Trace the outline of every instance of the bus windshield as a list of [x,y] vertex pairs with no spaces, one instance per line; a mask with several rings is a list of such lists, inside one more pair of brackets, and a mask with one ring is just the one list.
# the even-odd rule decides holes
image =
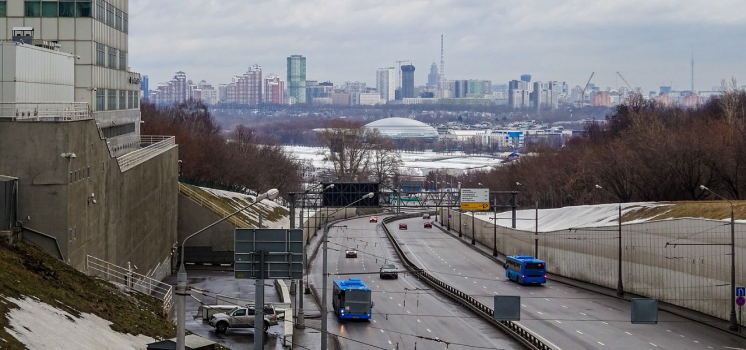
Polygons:
[[371,298],[370,291],[366,290],[346,290],[345,293],[345,306],[349,308],[349,313],[365,313],[369,312],[370,308],[370,302]]

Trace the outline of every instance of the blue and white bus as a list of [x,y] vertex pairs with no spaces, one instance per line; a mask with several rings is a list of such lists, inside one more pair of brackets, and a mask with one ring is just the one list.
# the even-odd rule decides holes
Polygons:
[[535,259],[531,256],[525,255],[518,255],[514,256],[507,256],[504,265],[506,277],[521,284],[541,284],[546,283],[546,263],[542,260]]
[[339,319],[370,320],[372,313],[372,308],[374,304],[371,298],[371,290],[359,278],[351,278],[348,280],[334,280],[332,301],[335,313]]

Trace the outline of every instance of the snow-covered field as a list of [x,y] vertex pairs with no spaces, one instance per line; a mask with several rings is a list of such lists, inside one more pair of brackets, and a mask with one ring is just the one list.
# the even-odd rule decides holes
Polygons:
[[[425,152],[409,153],[401,153],[401,157],[403,162],[403,168],[412,169],[424,175],[433,170],[447,170],[455,175],[462,173],[469,170],[484,169],[489,169],[501,163],[501,160],[488,156],[470,156],[466,155],[462,152],[444,153],[438,153],[430,151]],[[285,150],[292,158],[300,160],[309,160],[315,168],[320,169],[329,168],[329,163],[323,160],[324,156],[321,153],[326,149],[319,147],[283,146]]]

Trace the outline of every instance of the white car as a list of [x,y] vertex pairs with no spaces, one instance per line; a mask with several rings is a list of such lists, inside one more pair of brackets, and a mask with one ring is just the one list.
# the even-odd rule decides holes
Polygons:
[[[215,327],[215,333],[226,333],[228,328],[254,328],[255,318],[255,310],[253,306],[247,307],[238,307],[226,313],[218,313],[213,315],[209,320],[210,326]],[[264,306],[264,323],[262,328],[266,332],[270,326],[278,324],[277,316],[274,307],[270,306]]]
[[385,278],[389,278],[398,279],[398,274],[396,266],[393,264],[383,264],[380,269],[379,276],[381,279]]

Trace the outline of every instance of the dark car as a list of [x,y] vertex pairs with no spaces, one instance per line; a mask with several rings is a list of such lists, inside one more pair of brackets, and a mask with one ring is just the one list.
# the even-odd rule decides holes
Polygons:
[[354,257],[356,258],[358,253],[357,249],[353,247],[350,247],[345,250],[346,257]]
[[424,224],[424,228],[432,228],[432,222],[425,222]]
[[380,269],[379,276],[381,279],[385,278],[389,278],[398,279],[398,274],[396,266],[393,264],[384,264],[386,265],[382,265]]
[[407,230],[407,224],[403,223],[400,223],[399,225],[399,229],[402,230]]

